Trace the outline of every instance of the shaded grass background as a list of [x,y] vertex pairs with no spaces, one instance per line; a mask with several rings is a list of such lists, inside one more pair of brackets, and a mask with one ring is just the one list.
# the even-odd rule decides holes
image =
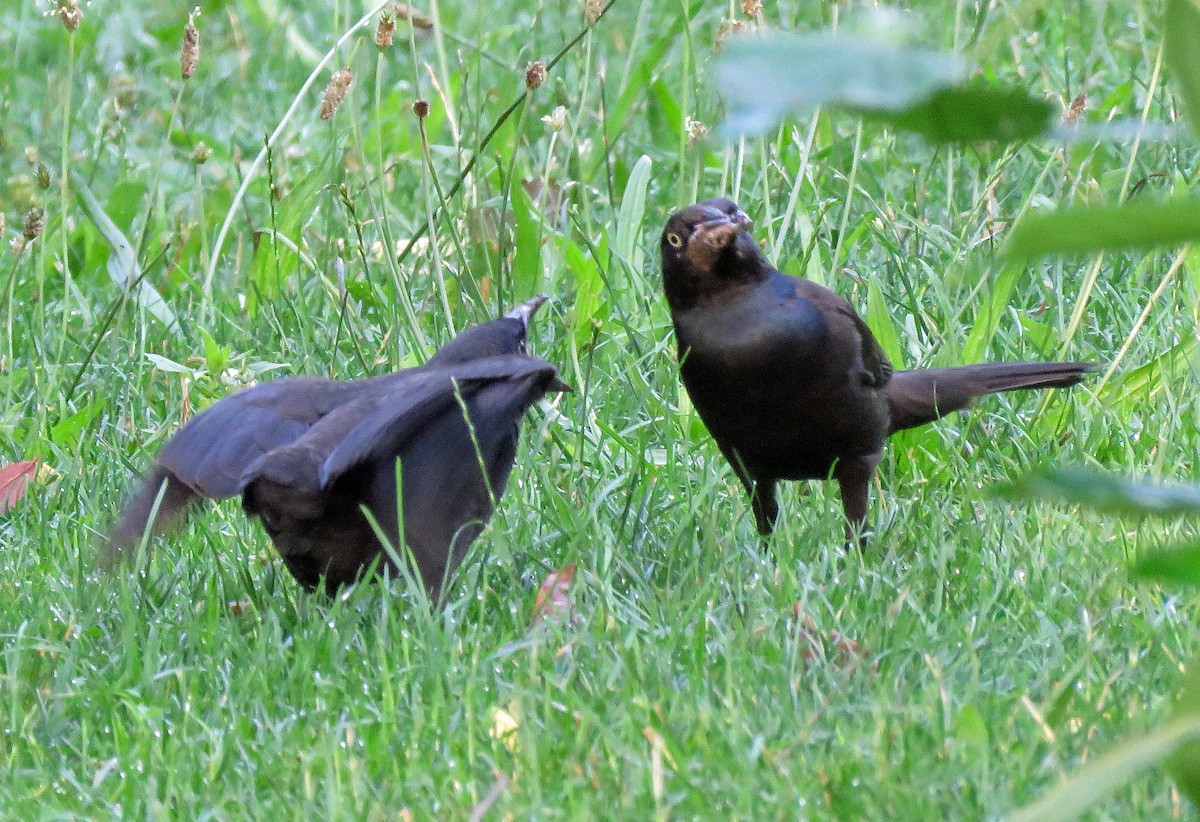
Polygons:
[[[1189,190],[1197,153],[1190,145],[1146,143],[935,150],[843,116],[800,117],[764,141],[689,142],[687,117],[715,127],[722,110],[706,70],[723,20],[744,18],[737,5],[619,1],[499,129],[457,197],[441,201],[487,131],[523,90],[525,63],[551,57],[585,25],[575,3],[429,5],[430,31],[398,30],[394,48],[378,54],[366,28],[332,62],[356,74],[348,101],[329,123],[318,120],[320,78],[247,192],[205,292],[214,238],[253,159],[321,55],[367,7],[343,2],[297,12],[266,1],[203,5],[200,71],[181,89],[177,50],[188,11],[113,0],[93,3],[73,36],[42,5],[24,0],[0,12],[7,45],[0,59],[2,205],[10,241],[33,204],[47,208],[47,231],[21,254],[0,255],[5,327],[0,424],[5,460],[39,457],[55,470],[0,522],[0,753],[8,770],[0,803],[13,817],[202,816],[466,817],[500,779],[511,779],[492,812],[524,817],[985,817],[1027,801],[1079,762],[1158,720],[1193,639],[1194,604],[1126,576],[1129,557],[1191,526],[1095,518],[1049,507],[1010,509],[988,499],[986,485],[1044,461],[1076,461],[1147,476],[1195,477],[1198,448],[1195,359],[1199,258],[1189,258],[1155,304],[1111,382],[1050,397],[992,397],[968,414],[895,439],[880,469],[876,542],[864,558],[840,553],[836,495],[822,486],[787,495],[783,527],[768,549],[759,544],[735,481],[681,395],[655,261],[658,229],[674,207],[725,192],[756,218],[759,242],[785,270],[819,278],[859,306],[905,366],[1060,355],[1106,362],[1119,349],[1175,255],[1129,254],[1005,269],[995,258],[1003,230],[1025,207]],[[363,376],[415,362],[452,333],[542,289],[558,298],[538,319],[533,344],[579,390],[531,414],[509,493],[457,579],[447,611],[428,616],[394,587],[367,586],[332,604],[301,594],[233,502],[214,507],[158,548],[144,572],[108,579],[92,569],[93,548],[128,484],[182,417],[265,372]],[[1074,6],[1061,15],[1014,3],[907,9],[928,45],[966,50],[983,68],[1064,103],[1086,91],[1089,118],[1175,119],[1174,102],[1158,71],[1157,6]],[[181,321],[170,331],[129,301],[102,323],[118,293],[106,270],[110,250],[63,182],[68,169],[86,179]],[[529,635],[529,610],[543,575],[576,561],[578,622]],[[1162,775],[1148,774],[1098,811],[1100,818],[1163,818],[1181,807]],[[780,3],[765,12],[772,29],[842,25],[858,6]],[[833,648],[814,648],[795,611],[860,642],[878,666],[846,666]],[[426,162],[411,103],[431,100]],[[519,722],[512,737],[490,735],[497,707]],[[641,215],[635,166],[643,154],[652,162]],[[395,255],[432,215],[430,232],[399,265]],[[201,140],[213,153],[202,166],[190,159]]]

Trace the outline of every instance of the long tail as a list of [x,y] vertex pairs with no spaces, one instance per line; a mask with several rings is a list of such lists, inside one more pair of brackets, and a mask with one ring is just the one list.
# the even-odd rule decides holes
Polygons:
[[[152,533],[159,533],[184,515],[189,505],[196,497],[195,492],[160,465],[156,464],[153,469],[126,503],[120,520],[110,532],[108,544],[103,561],[110,565],[118,561],[127,550],[139,542],[149,526]],[[167,485],[155,516],[154,507],[164,483]],[[154,522],[150,521],[154,514]]]
[[929,423],[947,414],[967,407],[975,397],[1008,391],[1072,386],[1080,382],[1088,372],[1095,370],[1096,365],[1087,363],[1057,362],[1051,363],[1020,362],[1016,363],[989,363],[966,366],[895,372],[884,388],[891,414],[890,433]]

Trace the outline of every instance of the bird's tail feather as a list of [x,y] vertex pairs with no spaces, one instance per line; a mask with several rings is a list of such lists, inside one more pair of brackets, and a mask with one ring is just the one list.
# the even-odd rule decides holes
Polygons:
[[[104,564],[111,565],[121,560],[127,551],[140,542],[148,527],[152,533],[159,533],[184,515],[189,505],[196,497],[194,491],[175,477],[170,471],[157,464],[126,503],[121,518],[109,534],[108,542],[103,559]],[[161,490],[162,496],[161,503],[158,498]],[[159,507],[155,513],[156,502]]]
[[1095,364],[1066,362],[1018,362],[1014,363],[988,363],[965,366],[896,372],[885,386],[891,417],[890,431],[894,432],[931,422],[949,413],[965,408],[975,397],[1008,391],[1072,386],[1081,381],[1086,374],[1096,368]]

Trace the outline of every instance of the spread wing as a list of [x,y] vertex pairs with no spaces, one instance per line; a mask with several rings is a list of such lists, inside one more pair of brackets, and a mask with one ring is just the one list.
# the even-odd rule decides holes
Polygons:
[[158,456],[159,465],[201,496],[224,499],[238,493],[241,478],[247,467],[261,456],[296,440],[337,407],[351,400],[362,391],[367,382],[340,383],[317,378],[289,378],[253,387],[222,399],[190,421],[168,441]]

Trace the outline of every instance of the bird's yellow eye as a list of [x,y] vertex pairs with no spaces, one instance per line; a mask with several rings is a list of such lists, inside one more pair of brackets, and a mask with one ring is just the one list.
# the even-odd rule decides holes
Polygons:
[[673,232],[669,232],[667,235],[667,242],[674,248],[680,248],[683,244],[682,238],[677,234]]

